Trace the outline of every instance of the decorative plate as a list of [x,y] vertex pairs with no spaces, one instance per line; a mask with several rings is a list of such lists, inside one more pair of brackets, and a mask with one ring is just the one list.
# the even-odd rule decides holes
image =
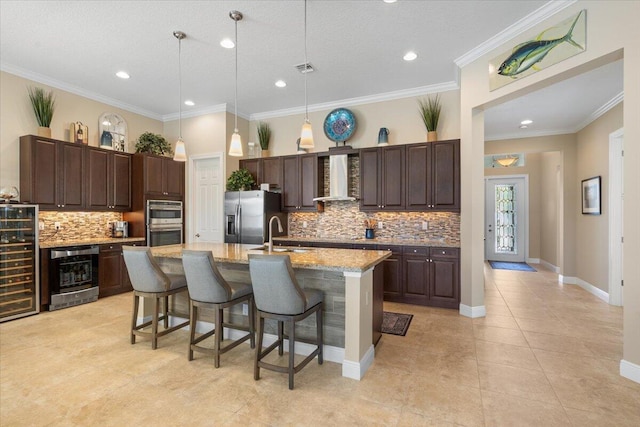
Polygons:
[[326,136],[331,140],[335,142],[345,142],[352,136],[356,129],[356,120],[354,114],[349,109],[343,108],[337,108],[330,112],[325,119],[323,128]]

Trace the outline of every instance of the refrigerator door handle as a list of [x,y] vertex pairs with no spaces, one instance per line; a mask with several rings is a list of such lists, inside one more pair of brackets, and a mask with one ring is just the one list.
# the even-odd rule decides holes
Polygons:
[[237,204],[239,205],[236,205],[236,232],[239,237],[238,239],[238,243],[242,243],[242,239],[241,218],[241,204]]

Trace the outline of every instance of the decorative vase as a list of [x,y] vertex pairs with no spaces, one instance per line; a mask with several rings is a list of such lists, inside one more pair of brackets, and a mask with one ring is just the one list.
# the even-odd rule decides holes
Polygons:
[[270,151],[266,149],[262,149],[261,152],[261,157],[269,157],[270,155]]
[[427,142],[433,142],[438,140],[437,137],[437,131],[428,131],[427,134]]
[[383,127],[384,128],[380,128],[378,136],[378,145],[380,146],[384,146],[388,145],[388,137],[389,131],[388,129]]
[[100,140],[100,147],[102,148],[113,149],[113,138],[110,132],[106,131],[103,131]]
[[45,127],[39,126],[37,131],[37,135],[42,137],[51,138],[51,130],[49,127]]
[[366,228],[368,229],[365,229],[365,238],[368,239],[374,239],[375,237],[374,229],[370,228]]

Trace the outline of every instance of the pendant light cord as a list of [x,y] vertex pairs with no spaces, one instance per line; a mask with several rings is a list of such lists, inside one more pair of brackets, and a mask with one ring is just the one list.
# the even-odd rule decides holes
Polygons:
[[181,92],[182,94],[181,87],[182,83],[181,76],[181,43],[182,37],[178,37],[179,43],[179,137],[180,141],[182,139],[181,128],[181,113],[182,97]]
[[235,22],[235,107],[235,132],[237,133],[238,132],[237,121],[237,104],[238,70],[238,47],[237,30],[237,26],[238,20],[234,18]]
[[308,121],[308,111],[307,88],[307,76],[308,70],[307,47],[307,0],[305,0],[304,5],[304,38],[305,60],[304,68],[305,86],[305,121]]

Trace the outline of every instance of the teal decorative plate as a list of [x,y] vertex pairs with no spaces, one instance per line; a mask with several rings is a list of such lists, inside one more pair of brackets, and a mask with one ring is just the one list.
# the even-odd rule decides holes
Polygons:
[[356,120],[354,114],[349,109],[343,108],[337,108],[330,112],[325,119],[323,128],[326,136],[331,140],[335,142],[345,142],[352,136],[356,129]]

